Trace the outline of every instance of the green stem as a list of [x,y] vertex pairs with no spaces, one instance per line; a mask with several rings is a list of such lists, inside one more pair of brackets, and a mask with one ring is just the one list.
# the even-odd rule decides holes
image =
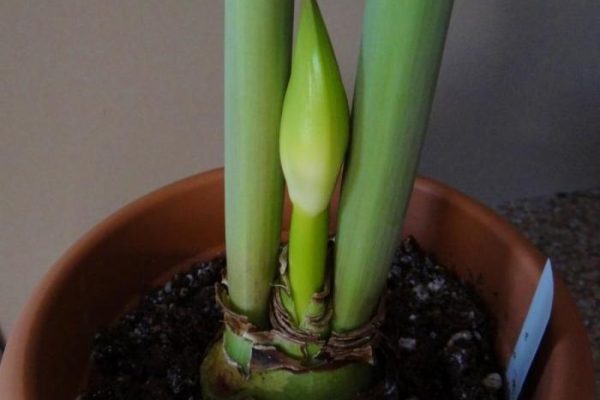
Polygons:
[[[336,59],[320,9],[315,0],[302,0],[298,29],[292,62],[292,69],[282,111],[280,145],[280,157],[293,209],[290,237],[289,270],[293,307],[285,306],[291,314],[295,314],[298,328],[315,333],[316,327],[306,323],[308,317],[325,310],[322,303],[312,302],[313,295],[323,289],[327,250],[328,210],[334,188],[345,156],[349,133],[349,114],[346,96]],[[318,334],[324,334],[320,328]]]
[[333,330],[344,332],[360,327],[370,319],[378,303],[385,284],[394,252],[399,242],[403,219],[412,188],[433,97],[453,0],[367,0],[358,73],[355,89],[352,138],[339,210],[339,220],[336,251]]
[[290,73],[293,6],[293,0],[225,0],[225,183],[227,267],[230,299],[236,311],[246,315],[252,323],[262,328],[268,328],[268,308],[272,282],[275,276],[280,240],[283,191],[283,180],[279,157],[279,129],[284,95]]
[[322,290],[324,283],[327,253],[328,231],[328,208],[314,216],[308,213],[298,206],[294,206],[292,212],[289,245],[289,277],[298,325],[301,325],[313,295]]

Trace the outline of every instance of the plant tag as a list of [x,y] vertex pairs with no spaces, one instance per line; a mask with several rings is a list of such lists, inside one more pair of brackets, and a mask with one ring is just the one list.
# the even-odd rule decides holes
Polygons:
[[552,268],[549,258],[545,265],[520,333],[506,371],[505,381],[507,384],[507,400],[517,400],[519,396],[528,373],[539,347],[551,315],[554,292],[554,286]]

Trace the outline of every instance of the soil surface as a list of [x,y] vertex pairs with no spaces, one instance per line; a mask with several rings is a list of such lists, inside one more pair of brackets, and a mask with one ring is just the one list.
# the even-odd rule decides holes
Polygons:
[[[450,270],[436,263],[433,257],[424,254],[412,238],[408,238],[401,245],[394,260],[388,281],[387,316],[381,332],[380,357],[385,373],[385,399],[413,400],[478,399],[487,400],[504,398],[501,371],[493,352],[494,326],[481,301],[471,286],[460,279]],[[206,348],[220,329],[221,313],[215,303],[213,285],[220,278],[225,259],[217,259],[210,262],[193,265],[188,273],[177,274],[162,287],[152,290],[143,297],[138,306],[95,337],[91,357],[93,365],[86,391],[78,398],[82,400],[126,400],[149,399],[200,400],[199,366]]]

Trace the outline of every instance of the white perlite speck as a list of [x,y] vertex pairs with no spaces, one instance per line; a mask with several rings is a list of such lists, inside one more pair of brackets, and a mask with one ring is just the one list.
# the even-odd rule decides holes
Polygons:
[[502,386],[502,378],[500,374],[496,373],[490,373],[482,380],[482,384],[487,388],[493,390],[499,390]]
[[433,281],[429,282],[427,286],[430,291],[435,292],[439,291],[444,285],[445,284],[445,280],[442,278],[438,278],[440,277],[436,278]]
[[399,338],[398,343],[399,347],[406,350],[413,351],[416,349],[417,342],[415,338],[406,338],[403,337]]
[[413,290],[417,298],[421,301],[425,301],[429,298],[429,294],[427,290],[424,286],[420,285],[418,285],[414,287]]
[[466,330],[462,331],[460,331],[454,334],[448,341],[446,345],[446,347],[450,347],[454,345],[457,341],[461,340],[465,340],[467,341],[471,340],[473,336],[471,332]]

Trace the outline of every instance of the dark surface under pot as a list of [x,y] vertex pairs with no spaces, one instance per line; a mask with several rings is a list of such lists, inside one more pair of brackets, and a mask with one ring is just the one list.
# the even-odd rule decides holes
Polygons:
[[[521,199],[503,203],[496,208],[508,219],[545,254],[551,258],[554,268],[559,271],[575,300],[591,340],[596,372],[596,386],[600,389],[600,219],[600,188],[569,193],[560,193],[549,196]],[[597,396],[600,400],[600,391]]]

